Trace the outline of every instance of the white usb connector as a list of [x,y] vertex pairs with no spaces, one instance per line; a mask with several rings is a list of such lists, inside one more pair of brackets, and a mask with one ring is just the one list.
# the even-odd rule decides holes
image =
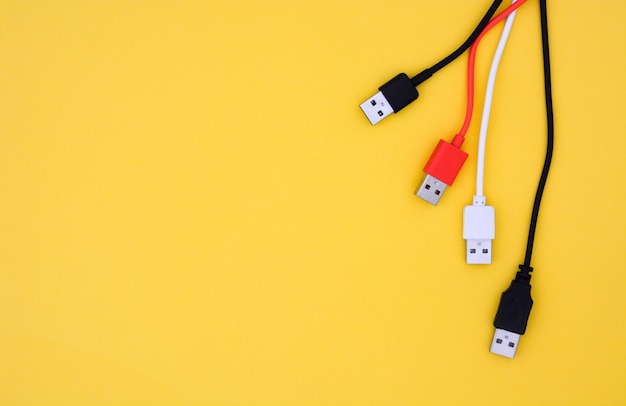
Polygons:
[[[497,73],[502,55],[504,51],[516,13],[514,10],[507,19],[491,64],[486,90],[478,143],[476,183],[476,193],[473,198],[473,205],[464,207],[463,220],[463,237],[466,241],[466,264],[492,264],[492,242],[495,237],[495,209],[491,206],[487,206],[483,190],[484,185],[486,140]],[[513,4],[517,0],[512,0]]]
[[492,241],[495,237],[495,209],[491,206],[486,206],[485,196],[474,196],[473,205],[465,206],[463,214],[463,237],[466,241],[466,260],[467,264],[492,264]]

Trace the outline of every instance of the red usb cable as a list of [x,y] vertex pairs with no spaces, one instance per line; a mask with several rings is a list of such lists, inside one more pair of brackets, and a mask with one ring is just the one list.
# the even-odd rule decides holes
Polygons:
[[471,47],[469,52],[468,67],[468,85],[467,104],[465,120],[461,129],[453,141],[452,144],[458,147],[462,145],[465,136],[469,128],[471,122],[473,111],[474,103],[475,67],[475,62],[477,49],[480,41],[486,33],[508,16],[528,0],[519,0],[510,6],[492,20],[490,22],[481,33]]
[[474,75],[476,54],[479,42],[487,32],[527,1],[528,0],[518,0],[493,19],[481,33],[471,47],[468,62],[468,89],[466,115],[462,128],[450,143],[444,140],[440,140],[424,168],[425,176],[415,194],[433,205],[437,204],[446,188],[452,185],[468,155],[460,149],[471,122],[474,104]]

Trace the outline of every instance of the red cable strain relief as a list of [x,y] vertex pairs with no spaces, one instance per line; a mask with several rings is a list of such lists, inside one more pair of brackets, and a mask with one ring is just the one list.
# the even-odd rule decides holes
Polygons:
[[458,134],[453,138],[452,145],[458,148],[460,148],[465,140],[465,139],[464,135]]
[[451,186],[468,156],[468,154],[455,146],[443,140],[440,140],[423,170],[426,173],[445,183],[446,185]]

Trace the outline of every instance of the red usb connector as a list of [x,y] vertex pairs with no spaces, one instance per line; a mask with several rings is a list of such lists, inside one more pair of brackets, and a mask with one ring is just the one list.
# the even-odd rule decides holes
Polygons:
[[441,139],[424,168],[425,176],[415,193],[419,197],[434,205],[438,203],[447,187],[452,185],[468,155],[460,149],[471,122],[474,102],[474,70],[476,54],[479,42],[487,32],[528,0],[518,0],[492,20],[483,30],[471,47],[468,62],[468,86],[466,116],[461,129],[450,144]]
[[468,156],[469,155],[460,149],[460,145],[464,139],[457,136],[451,144],[444,140],[440,140],[423,170],[426,175],[415,193],[419,197],[436,206],[447,187],[452,185],[459,172]]

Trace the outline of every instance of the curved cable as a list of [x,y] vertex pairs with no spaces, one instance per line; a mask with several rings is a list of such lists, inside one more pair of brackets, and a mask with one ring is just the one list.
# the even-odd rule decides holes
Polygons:
[[554,140],[554,120],[552,96],[551,74],[549,44],[547,10],[546,0],[539,0],[540,7],[543,59],[545,97],[547,124],[547,138],[546,153],[543,166],[534,201],[529,230],[527,245],[524,264],[520,266],[521,271],[527,274],[533,269],[530,267],[536,227],[541,200],[547,179],[552,159]]
[[470,49],[470,52],[468,62],[468,85],[467,104],[465,120],[461,129],[458,134],[454,138],[452,144],[459,148],[462,144],[465,136],[469,128],[471,122],[474,102],[474,76],[476,52],[479,44],[484,35],[501,21],[508,16],[528,0],[518,0],[493,19],[485,28],[478,37]]
[[[499,66],[506,45],[515,19],[516,11],[513,11],[507,18],[491,64],[486,90],[480,129],[479,135],[477,159],[476,186],[476,196],[484,196],[484,175],[485,155],[486,141],[492,103],[496,79]],[[512,0],[512,3],[516,3],[518,0]]]
[[486,26],[491,18],[495,13],[503,0],[494,0],[487,12],[474,30],[462,45],[449,55],[431,67],[424,70],[410,79],[412,83],[416,87],[448,64],[455,60],[467,50],[476,40],[476,39]]

